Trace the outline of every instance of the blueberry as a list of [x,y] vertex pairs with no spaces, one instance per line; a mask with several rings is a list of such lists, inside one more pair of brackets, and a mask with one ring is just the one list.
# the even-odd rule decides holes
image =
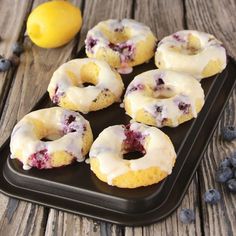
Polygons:
[[194,210],[184,208],[182,209],[181,210],[179,216],[180,219],[182,223],[187,224],[188,224],[194,221],[195,219],[195,215],[193,211]]
[[223,128],[222,131],[221,135],[222,135],[223,140],[230,141],[231,141],[236,138],[236,128],[233,126],[227,126]]
[[23,47],[19,42],[15,42],[17,43],[13,44],[12,49],[13,54],[14,54],[18,56],[22,53],[24,52],[24,48]]
[[231,167],[231,163],[230,158],[227,157],[221,161],[220,164],[220,168],[227,167]]
[[220,167],[216,173],[216,181],[220,183],[224,183],[233,177],[233,172],[231,168],[227,167],[222,167],[221,169]]
[[10,60],[2,58],[0,60],[0,71],[3,72],[4,72],[10,69],[11,65],[11,64]]
[[236,178],[232,178],[234,179],[229,179],[231,180],[227,181],[226,185],[230,192],[235,193],[236,193]]
[[235,153],[231,156],[230,161],[232,166],[235,167],[236,167],[236,153]]
[[205,192],[204,196],[204,200],[205,202],[213,205],[214,204],[218,203],[220,201],[221,197],[221,196],[218,190],[214,189],[209,189],[209,190]]

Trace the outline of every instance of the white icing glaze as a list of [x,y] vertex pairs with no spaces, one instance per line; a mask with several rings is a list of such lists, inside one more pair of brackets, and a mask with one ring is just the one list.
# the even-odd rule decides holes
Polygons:
[[[55,91],[58,85],[60,90],[64,93],[73,104],[80,104],[81,112],[86,113],[88,112],[91,104],[95,98],[100,94],[102,90],[107,89],[113,93],[116,97],[117,101],[118,101],[122,93],[123,89],[123,82],[117,79],[115,74],[112,70],[110,66],[105,62],[97,59],[87,58],[81,59],[75,59],[63,64],[55,71],[52,77],[48,87],[48,91]],[[82,67],[86,64],[91,62],[94,63],[99,67],[98,83],[94,86],[83,87],[80,76],[80,71]],[[77,84],[73,84],[72,80],[68,74],[68,72],[72,72],[76,76]]]
[[[212,35],[202,32],[191,30],[184,30],[175,33],[162,39],[159,43],[156,52],[156,57],[159,53],[161,59],[164,63],[166,69],[168,69],[183,72],[187,72],[191,74],[200,79],[202,76],[201,74],[205,67],[209,62],[211,60],[215,60],[219,59],[222,64],[222,71],[226,66],[226,51],[221,42]],[[188,45],[188,38],[190,34],[196,37],[200,40],[201,47],[196,54],[189,54],[189,50],[187,49]],[[172,47],[181,49],[179,51],[174,51]]]
[[112,180],[116,177],[126,173],[129,171],[133,171],[146,169],[152,167],[158,167],[162,170],[170,174],[176,157],[175,151],[173,146],[167,135],[166,135],[161,131],[159,129],[134,122],[131,124],[130,129],[131,130],[139,132],[146,137],[144,141],[144,145],[146,152],[144,156],[138,159],[134,160],[124,160],[123,157],[125,150],[123,150],[123,142],[126,138],[124,131],[124,126],[120,125],[112,126],[107,128],[100,133],[98,137],[94,142],[92,146],[89,154],[90,158],[97,158],[99,162],[100,170],[103,174],[107,175],[108,184],[112,185]]
[[[46,149],[49,155],[57,151],[66,151],[75,157],[77,161],[84,161],[81,150],[83,146],[83,127],[88,125],[88,122],[78,113],[66,110],[62,108],[58,107],[52,107],[54,108],[43,109],[32,112],[23,117],[16,125],[13,130],[11,137],[10,146],[11,153],[13,158],[19,159],[23,164],[23,169],[29,169],[30,167],[28,161],[30,156],[41,150]],[[68,133],[63,136],[64,119],[72,114],[75,118],[75,122],[81,125],[81,129],[79,128],[76,132]],[[48,138],[51,137],[58,137],[58,139],[53,141],[41,141],[40,138]],[[16,156],[20,149],[22,155]],[[35,131],[40,128],[40,135]]]
[[[178,125],[178,120],[181,115],[183,115],[183,111],[178,108],[179,102],[183,102],[190,105],[193,117],[197,117],[196,107],[195,105],[197,100],[201,100],[203,105],[204,101],[204,92],[199,82],[193,77],[187,74],[172,71],[156,69],[157,70],[152,70],[142,73],[135,77],[128,87],[125,96],[124,103],[130,103],[131,112],[130,116],[134,119],[138,110],[143,109],[150,113],[154,117],[156,118],[156,124],[159,128],[163,126],[162,121],[165,118],[171,119],[174,127]],[[161,78],[164,83],[163,87],[164,89],[155,91],[154,90],[158,78]],[[134,91],[129,92],[130,89],[139,85],[146,85],[145,89],[138,89]],[[161,107],[162,111],[157,113],[156,107]],[[147,92],[147,86],[153,93]],[[160,97],[160,95],[172,95],[165,97]],[[169,87],[170,90],[165,89]]]
[[[87,52],[89,51],[93,53],[94,54],[96,54],[99,49],[102,48],[107,48],[110,43],[110,39],[103,33],[104,28],[109,30],[112,32],[117,31],[115,30],[122,31],[128,28],[129,32],[129,39],[123,42],[119,42],[122,44],[132,45],[136,45],[138,42],[146,40],[147,36],[151,34],[152,34],[150,28],[142,23],[136,21],[131,19],[124,19],[120,20],[114,19],[110,19],[108,20],[99,22],[99,23],[90,30],[88,31],[85,42]],[[96,41],[96,43],[91,50],[89,47],[89,40],[92,39]],[[121,62],[125,60],[121,57],[124,55],[120,54]],[[115,53],[119,54],[119,51]],[[121,73],[125,71],[123,69]]]

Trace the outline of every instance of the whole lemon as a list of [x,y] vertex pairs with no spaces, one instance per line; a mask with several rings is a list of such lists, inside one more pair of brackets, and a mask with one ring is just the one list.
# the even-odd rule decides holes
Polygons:
[[35,8],[31,13],[28,18],[27,23],[27,31],[30,38],[35,44],[41,47],[46,48],[53,48],[61,46],[69,42],[77,33],[80,30],[82,22],[81,12],[79,8],[66,1],[51,1],[42,4]]

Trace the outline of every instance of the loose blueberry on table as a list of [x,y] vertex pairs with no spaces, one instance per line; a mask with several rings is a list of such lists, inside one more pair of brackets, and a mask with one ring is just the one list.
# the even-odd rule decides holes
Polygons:
[[188,224],[194,221],[195,219],[195,215],[193,211],[194,210],[184,208],[182,209],[181,210],[179,216],[180,219],[182,223],[187,224]]
[[11,67],[11,61],[7,59],[3,58],[1,58],[0,61],[0,72],[4,72],[8,71]]
[[223,140],[227,141],[231,141],[235,139],[236,137],[236,127],[232,126],[225,126],[227,127],[223,127],[221,134],[221,135],[223,139]]
[[209,190],[205,192],[204,196],[204,200],[205,202],[210,204],[212,205],[216,204],[220,201],[221,197],[221,196],[218,190],[214,189],[209,189]]

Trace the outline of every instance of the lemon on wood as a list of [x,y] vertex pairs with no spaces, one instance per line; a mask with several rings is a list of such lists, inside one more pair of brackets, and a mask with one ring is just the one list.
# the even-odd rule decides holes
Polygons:
[[27,31],[30,38],[35,44],[41,47],[46,48],[52,48],[59,47],[69,42],[77,34],[81,27],[82,21],[81,13],[80,9],[69,2],[65,1],[51,1],[42,4],[35,8],[31,13],[28,18],[27,23]]

